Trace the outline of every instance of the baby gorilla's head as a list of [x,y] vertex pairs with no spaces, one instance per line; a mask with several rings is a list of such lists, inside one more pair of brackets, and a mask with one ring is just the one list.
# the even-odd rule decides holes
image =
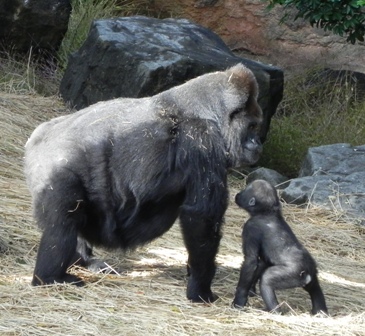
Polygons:
[[275,188],[268,182],[264,180],[255,180],[247,186],[245,190],[242,191],[236,195],[235,200],[236,204],[245,210],[252,215],[257,214],[261,214],[267,212],[275,212],[280,210],[280,204],[278,196]]

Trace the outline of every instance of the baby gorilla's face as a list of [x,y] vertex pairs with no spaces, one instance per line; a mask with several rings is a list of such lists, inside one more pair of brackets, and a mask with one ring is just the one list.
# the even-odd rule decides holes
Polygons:
[[245,190],[242,191],[236,195],[235,200],[236,204],[247,211],[251,214],[274,210],[278,207],[280,207],[279,199],[277,195],[276,190],[270,183],[264,180],[256,180],[248,185]]

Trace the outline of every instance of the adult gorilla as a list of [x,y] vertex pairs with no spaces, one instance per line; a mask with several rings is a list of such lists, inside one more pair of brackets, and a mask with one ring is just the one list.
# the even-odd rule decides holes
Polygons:
[[169,230],[179,216],[186,247],[189,255],[188,264],[189,275],[187,297],[193,301],[214,301],[216,297],[211,290],[211,284],[215,271],[215,258],[219,244],[224,213],[227,207],[227,168],[257,162],[262,149],[258,133],[263,114],[257,103],[257,83],[251,71],[240,64],[225,71],[206,74],[152,97],[137,99],[121,98],[95,104],[73,114],[56,118],[39,126],[33,133],[26,145],[25,170],[28,185],[33,199],[34,215],[43,231],[38,253],[32,284],[39,285],[61,282],[83,283],[76,276],[66,273],[67,269],[81,255],[86,264],[91,254],[86,245],[96,245],[112,248],[130,249],[153,240]]

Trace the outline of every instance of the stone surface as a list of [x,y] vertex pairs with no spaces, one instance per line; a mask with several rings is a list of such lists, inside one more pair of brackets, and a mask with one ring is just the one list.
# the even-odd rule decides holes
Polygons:
[[249,173],[247,177],[246,182],[248,184],[255,180],[260,179],[267,181],[278,189],[282,189],[286,188],[289,184],[288,178],[282,175],[274,170],[262,167],[261,167],[257,169],[256,169]]
[[332,85],[333,88],[337,87],[340,90],[346,89],[352,92],[357,99],[361,100],[365,100],[365,74],[358,72],[350,70],[339,70],[327,68],[323,68],[313,73],[313,76],[311,76],[310,81],[316,85]]
[[59,48],[63,37],[67,30],[71,7],[70,0],[0,0],[0,42],[3,48],[20,52],[28,52],[32,46],[32,52],[47,50],[53,52]]
[[213,1],[191,0],[172,0],[168,2],[164,0],[155,0],[156,6],[162,10],[169,11],[192,20],[212,30],[220,36],[227,44],[232,49],[244,51],[257,55],[265,55],[278,65],[283,66],[283,63],[298,64],[304,61],[311,62],[325,62],[329,67],[348,69],[365,73],[365,43],[360,43],[353,45],[348,43],[344,37],[340,37],[324,30],[311,27],[305,20],[293,20],[295,12],[289,13],[284,23],[279,23],[284,14],[282,6],[277,6],[270,12],[266,9],[268,2],[260,0],[225,0]]
[[302,165],[298,178],[292,180],[287,188],[282,191],[281,196],[287,203],[302,204],[308,202],[315,205],[322,206],[340,212],[351,218],[355,218],[364,225],[365,223],[365,157],[365,145],[361,146],[352,146],[349,144],[336,144],[310,148]]
[[258,81],[260,93],[258,101],[263,110],[265,118],[261,136],[264,141],[270,124],[270,120],[282,98],[283,90],[283,73],[281,69],[235,56],[220,38],[210,30],[183,19],[157,19],[138,16],[104,20],[98,20],[94,22],[83,46],[71,56],[60,87],[61,96],[74,107],[79,109],[99,101],[120,97],[143,97],[153,95],[208,72],[223,70],[237,63],[242,63],[253,71]]

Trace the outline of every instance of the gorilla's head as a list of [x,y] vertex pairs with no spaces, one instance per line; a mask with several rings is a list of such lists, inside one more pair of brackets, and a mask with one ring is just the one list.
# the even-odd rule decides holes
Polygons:
[[264,180],[255,180],[246,187],[246,189],[237,194],[235,200],[238,205],[249,213],[252,214],[257,214],[271,212],[277,212],[280,208],[280,202],[275,188],[268,182]]
[[217,124],[225,143],[225,148],[228,158],[228,167],[238,167],[244,165],[251,165],[257,162],[262,152],[262,146],[259,137],[259,133],[262,120],[262,111],[257,102],[258,90],[258,84],[252,72],[242,64],[238,64],[224,72],[215,72],[198,77],[184,84],[174,88],[161,94],[161,98],[167,101],[169,105],[173,102],[176,107],[177,118],[194,118],[205,119],[213,121]]

